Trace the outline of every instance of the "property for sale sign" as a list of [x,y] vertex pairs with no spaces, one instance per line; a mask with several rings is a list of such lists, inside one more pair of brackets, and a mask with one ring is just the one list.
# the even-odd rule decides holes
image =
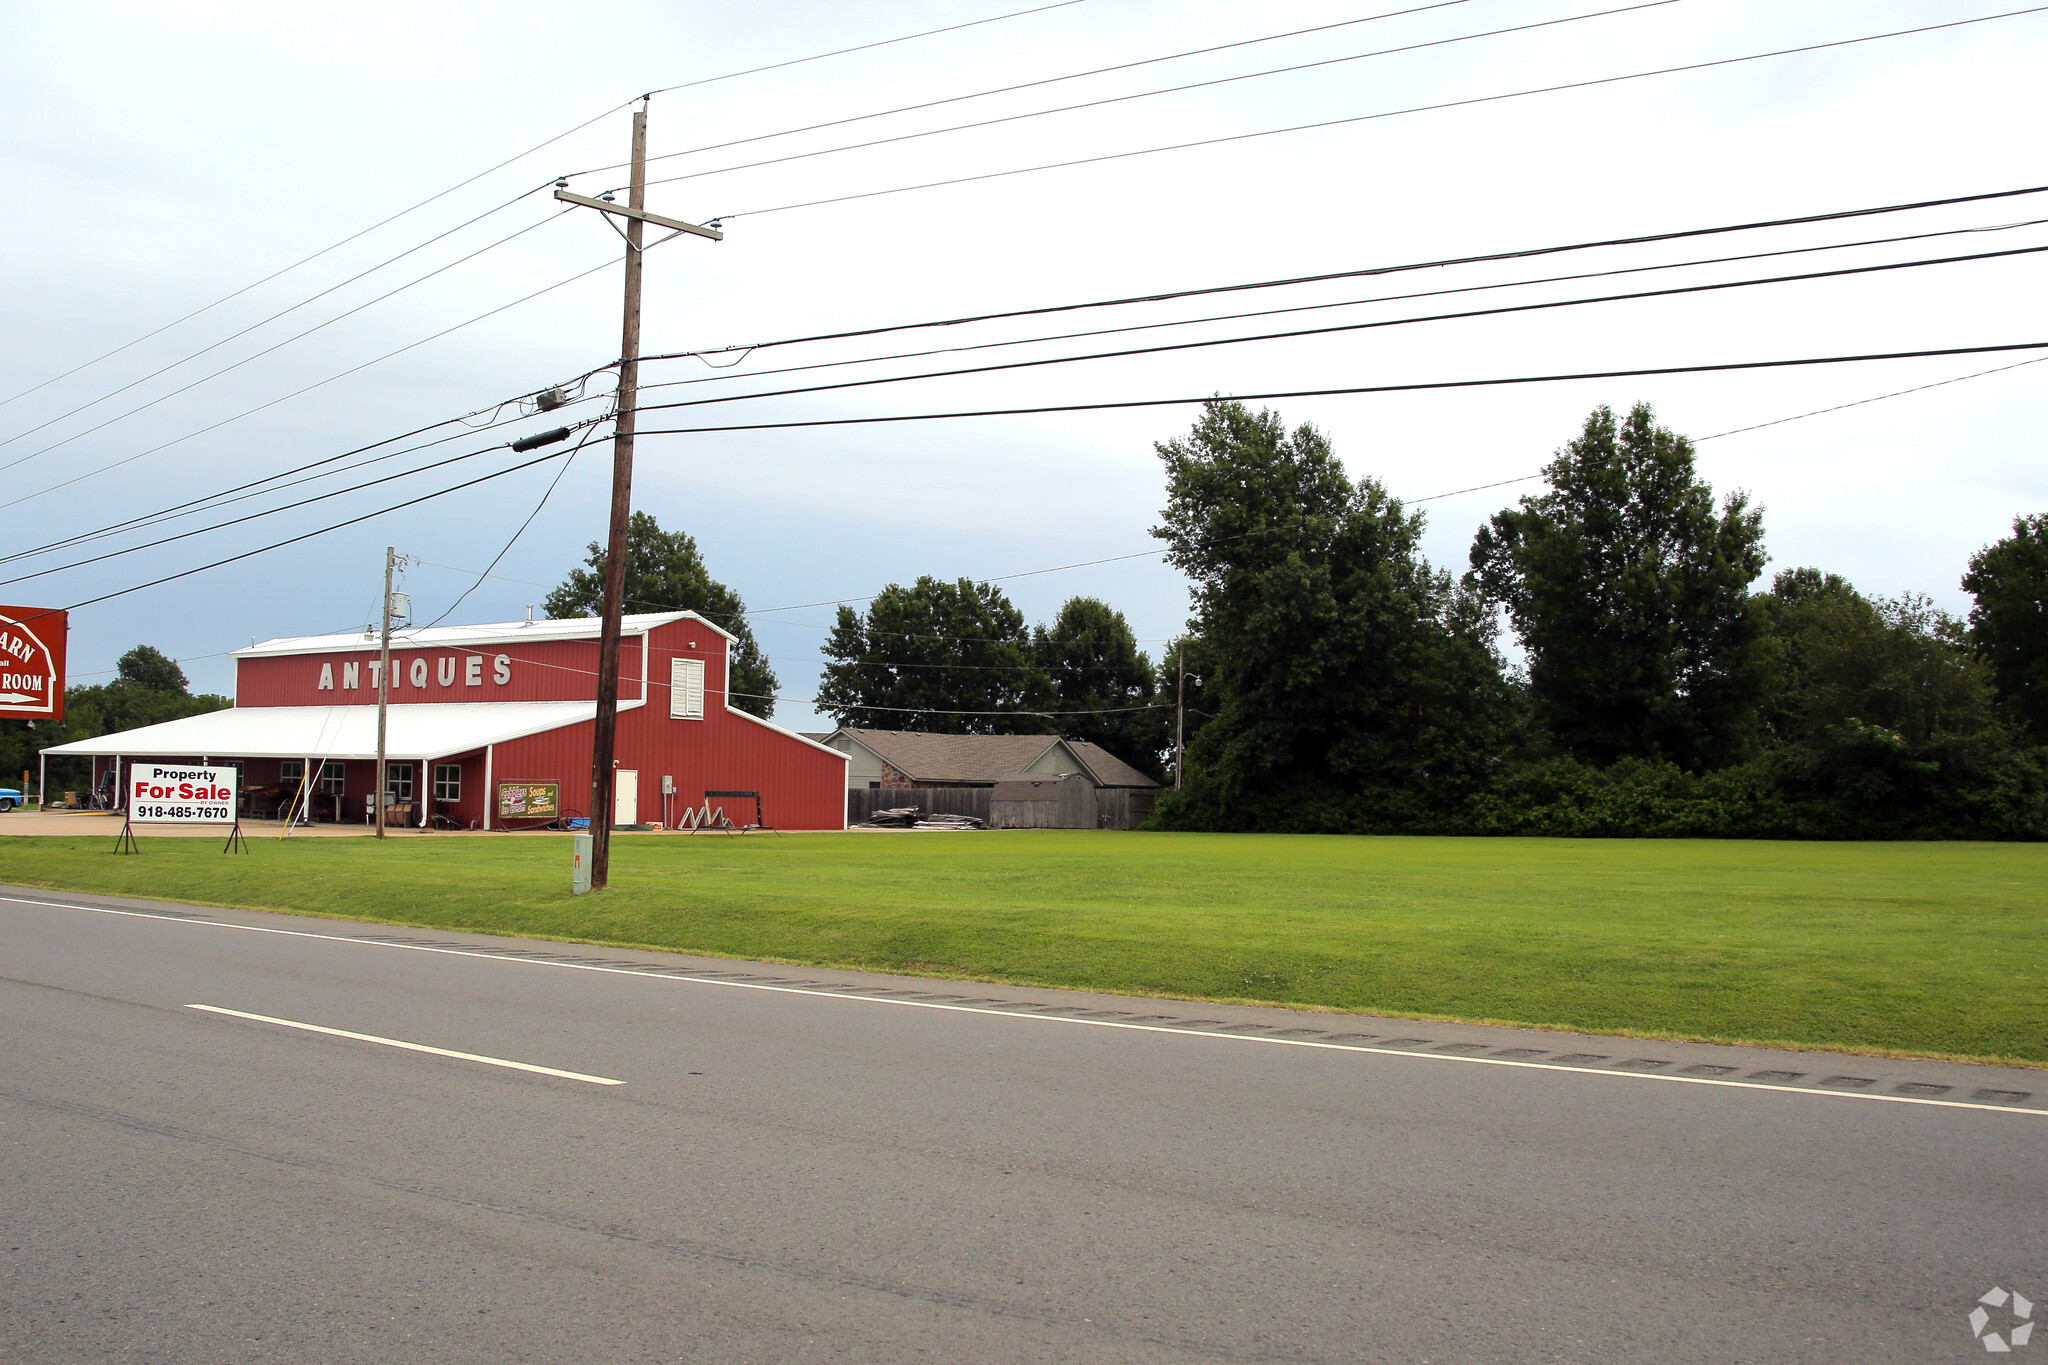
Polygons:
[[235,770],[232,766],[214,767],[136,763],[131,766],[127,788],[129,821],[198,824],[235,822]]
[[68,633],[68,614],[61,610],[0,605],[0,718],[63,720],[65,647]]

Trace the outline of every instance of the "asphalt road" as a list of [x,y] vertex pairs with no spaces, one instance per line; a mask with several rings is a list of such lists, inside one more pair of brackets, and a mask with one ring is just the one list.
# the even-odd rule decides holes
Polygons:
[[[0,1361],[29,1362],[1041,1362],[1963,1361],[1986,1355],[1966,1315],[1993,1285],[2048,1301],[2048,1073],[1592,1038],[904,980],[0,888]],[[2048,1330],[2011,1353],[2048,1359]],[[2011,1330],[2010,1300],[1984,1330]]]

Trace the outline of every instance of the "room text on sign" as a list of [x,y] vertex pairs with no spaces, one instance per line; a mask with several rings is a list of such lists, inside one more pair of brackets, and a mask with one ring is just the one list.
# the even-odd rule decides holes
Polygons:
[[62,721],[64,697],[64,653],[68,630],[67,612],[26,607],[0,606],[0,718]]

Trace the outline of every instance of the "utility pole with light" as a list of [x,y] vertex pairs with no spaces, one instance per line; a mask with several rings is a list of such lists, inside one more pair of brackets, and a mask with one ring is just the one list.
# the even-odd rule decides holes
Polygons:
[[1185,663],[1185,641],[1177,642],[1176,657],[1178,676],[1176,715],[1176,734],[1174,776],[1174,786],[1177,791],[1181,786],[1184,749],[1184,721],[1186,676]]
[[626,243],[622,340],[615,417],[613,485],[603,596],[598,685],[593,744],[593,783],[590,810],[591,857],[590,890],[602,890],[608,882],[609,835],[613,810],[614,761],[625,567],[630,520],[640,322],[644,224],[649,222],[672,230],[654,246],[685,233],[722,241],[721,231],[647,213],[645,206],[647,105],[652,96],[643,96],[641,109],[634,112],[628,205],[621,207],[607,196],[591,198],[571,193],[558,181],[554,198],[627,220],[622,235]]
[[[1176,713],[1176,732],[1174,774],[1174,786],[1177,791],[1182,785],[1182,772],[1184,761],[1184,735],[1185,693],[1188,677],[1185,666],[1185,637],[1176,643],[1176,659],[1178,674]],[[1197,675],[1195,682],[1199,686],[1202,679]]]
[[[376,766],[373,800],[376,838],[385,838],[387,804],[389,795],[387,785],[387,718],[390,684],[390,639],[394,601],[394,573],[401,560],[393,547],[387,546],[384,570],[379,664],[377,669],[378,695]],[[404,615],[410,619],[410,603],[408,597]]]

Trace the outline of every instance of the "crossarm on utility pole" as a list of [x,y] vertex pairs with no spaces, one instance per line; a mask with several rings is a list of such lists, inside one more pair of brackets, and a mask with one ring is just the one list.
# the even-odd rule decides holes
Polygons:
[[559,201],[592,208],[620,217],[650,223],[679,232],[693,234],[716,241],[723,241],[722,232],[713,228],[692,224],[651,213],[638,208],[574,194],[558,188],[553,196]]

